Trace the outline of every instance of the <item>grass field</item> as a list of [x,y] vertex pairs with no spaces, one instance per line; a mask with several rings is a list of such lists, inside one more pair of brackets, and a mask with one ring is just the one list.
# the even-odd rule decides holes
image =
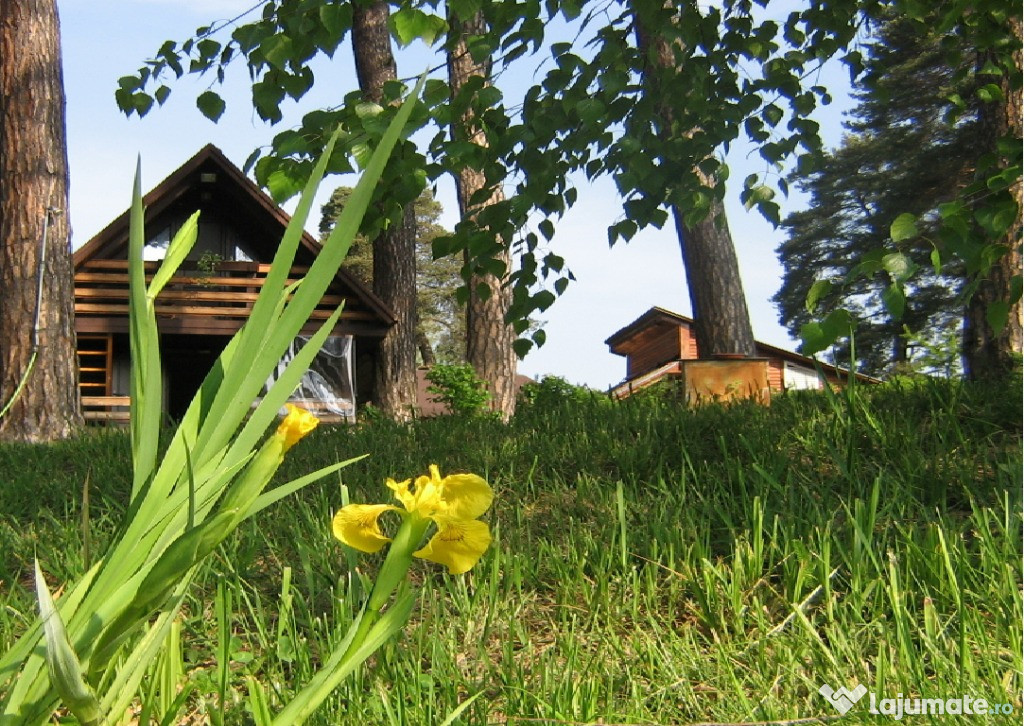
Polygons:
[[[770,407],[739,405],[688,410],[657,394],[616,404],[602,398],[545,391],[510,422],[452,418],[318,430],[293,450],[279,475],[281,481],[362,452],[370,456],[243,525],[200,573],[180,625],[180,646],[161,659],[143,694],[158,716],[182,705],[176,723],[246,723],[252,708],[278,709],[346,629],[380,558],[349,553],[330,535],[330,518],[346,494],[352,502],[386,502],[385,477],[414,477],[436,462],[443,472],[472,471],[489,479],[497,494],[489,518],[496,542],[470,574],[456,578],[421,562],[412,573],[422,592],[410,625],[333,695],[313,721],[324,724],[438,724],[474,696],[454,722],[470,724],[671,724],[779,721],[839,716],[817,689],[862,684],[879,698],[980,698],[1012,705],[1013,713],[986,717],[990,723],[1020,723],[1022,703],[1021,398],[1019,389],[932,383],[858,390],[835,398],[813,393],[777,397]],[[130,488],[130,447],[124,433],[98,430],[69,443],[45,447],[0,445],[0,653],[33,618],[32,557],[37,556],[52,585],[79,576],[116,533]],[[840,721],[844,724],[876,722],[866,697]],[[978,722],[970,717],[944,716],[934,722]],[[83,519],[83,483],[88,481],[88,516]]]

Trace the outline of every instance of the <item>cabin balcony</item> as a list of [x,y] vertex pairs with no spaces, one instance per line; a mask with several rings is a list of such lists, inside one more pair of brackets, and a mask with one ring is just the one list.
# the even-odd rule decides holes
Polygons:
[[[248,317],[271,268],[270,264],[251,262],[219,262],[211,273],[197,268],[196,263],[187,261],[156,298],[156,315],[161,333],[230,335],[239,330]],[[74,280],[76,327],[79,333],[128,333],[129,287],[128,264],[127,260],[89,260],[76,269]],[[374,321],[373,312],[359,309],[359,301],[335,294],[326,294],[312,313],[304,332],[312,332],[343,303],[347,303],[341,321],[355,323]],[[286,284],[291,284],[304,276],[309,267],[293,266]],[[147,283],[151,282],[160,262],[144,262]]]
[[[156,297],[155,309],[163,363],[163,410],[171,419],[179,419],[232,336],[246,323],[272,265],[255,262],[218,262],[213,271],[200,270],[196,263],[187,261]],[[75,311],[81,399],[86,420],[122,424],[128,420],[130,402],[129,289],[128,263],[124,260],[88,260],[75,268]],[[319,329],[341,304],[345,305],[338,327],[329,335],[291,401],[315,412],[325,422],[353,420],[355,412],[351,329],[375,325],[376,315],[357,299],[333,290],[324,295],[300,333],[293,348]],[[303,278],[309,267],[292,266],[286,285]],[[160,262],[144,262],[146,283],[152,281]]]

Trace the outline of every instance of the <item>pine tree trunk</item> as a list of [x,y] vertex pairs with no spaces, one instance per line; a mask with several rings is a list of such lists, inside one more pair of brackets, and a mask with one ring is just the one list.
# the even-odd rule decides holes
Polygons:
[[419,352],[422,366],[428,368],[436,365],[436,358],[433,347],[426,333],[419,327],[416,336],[417,348]]
[[[969,379],[1001,379],[1009,375],[1018,363],[1024,337],[1024,308],[1019,300],[1010,307],[1006,325],[997,335],[988,323],[986,313],[991,304],[1011,300],[1012,278],[1021,274],[1022,264],[1021,238],[1022,232],[1020,210],[1024,208],[1022,204],[1021,185],[1020,180],[1010,189],[1018,206],[1018,216],[1000,241],[1009,251],[996,261],[969,302],[964,325],[964,368]],[[1022,136],[1022,102],[1021,89],[1013,84],[1009,76],[1003,76],[1001,83],[1004,101],[997,103],[984,103],[980,109],[979,135],[989,144],[991,153],[997,153],[996,142],[1008,135],[1019,141]],[[1022,66],[1020,17],[1011,15],[1008,19],[1018,40],[1014,63],[1019,70]],[[979,62],[979,68],[985,62],[983,57]]]
[[[511,302],[511,289],[493,274],[469,280],[469,298],[467,304],[467,335],[466,358],[486,385],[491,397],[490,405],[505,421],[513,415],[516,402],[515,383],[517,360],[513,347],[515,336],[513,329],[505,321]],[[481,12],[471,19],[465,22],[449,14],[450,33],[455,40],[449,48],[448,63],[450,85],[453,99],[473,76],[490,79],[490,62],[476,62],[467,50],[466,39],[471,36],[484,34],[487,28]],[[456,176],[460,214],[463,220],[471,220],[480,208],[505,199],[501,187],[492,188],[489,200],[481,205],[473,206],[470,201],[477,192],[488,187],[485,175],[478,170],[463,166]],[[453,119],[453,137],[486,146],[487,140],[470,111],[458,119]],[[506,248],[498,258],[510,270],[510,256]],[[480,286],[485,286],[489,293],[485,297],[479,294]]]
[[[65,103],[61,62],[59,24],[55,1],[4,0],[0,6],[0,194],[0,408],[10,400],[27,370],[37,341],[36,358],[19,397],[0,422],[0,439],[30,442],[50,441],[70,437],[82,422],[78,389],[73,316],[73,270],[69,247],[67,159],[65,129]],[[40,270],[44,281],[38,312],[38,334],[34,333]],[[39,250],[45,234],[46,244],[42,255]]]
[[[376,369],[374,403],[387,415],[397,420],[410,419],[416,400],[415,370],[416,366],[416,224],[413,204],[409,204],[404,210],[402,223],[390,226],[373,241],[373,290],[395,314],[397,321],[381,341]],[[384,83],[398,79],[388,26],[389,9],[386,2],[377,0],[369,4],[353,3],[353,44],[357,74],[361,90],[367,99],[381,104]]]
[[[691,224],[686,222],[683,210],[673,205],[672,210],[680,246],[695,325],[694,330],[700,357],[710,357],[717,353],[739,353],[751,356],[756,354],[755,343],[744,294],[734,245],[721,201],[714,200],[708,213],[701,221]],[[645,28],[643,15],[635,5],[643,0],[633,0],[633,11],[638,47],[647,66],[643,73],[645,94],[654,99],[670,98],[670,89],[663,89],[660,79],[667,72],[677,72],[672,44],[657,28]],[[666,103],[657,103],[657,111],[662,137],[668,139],[673,125],[673,111]],[[716,187],[716,181],[696,171],[702,183],[710,188]],[[687,174],[693,170],[681,170]]]

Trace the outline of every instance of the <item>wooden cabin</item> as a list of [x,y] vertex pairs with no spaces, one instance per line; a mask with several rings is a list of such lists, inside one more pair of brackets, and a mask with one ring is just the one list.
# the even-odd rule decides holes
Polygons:
[[[246,322],[290,217],[215,147],[209,144],[145,195],[146,271],[150,279],[178,228],[197,210],[201,210],[198,241],[186,261],[157,298],[156,311],[164,370],[164,409],[171,418],[180,417],[229,339]],[[74,253],[75,320],[83,407],[87,420],[127,420],[130,381],[127,254],[130,216],[128,210]],[[396,320],[383,301],[342,269],[335,278],[302,334],[310,334],[344,301],[342,317],[293,398],[328,420],[353,419],[356,402],[369,400],[379,341]],[[317,239],[304,232],[289,281],[301,278],[321,247]]]
[[[611,396],[624,398],[663,379],[685,377],[691,371],[713,376],[715,365],[730,366],[742,365],[725,356],[708,359],[701,358],[693,328],[693,319],[659,307],[653,307],[628,325],[612,334],[605,342],[611,353],[626,357],[627,370],[625,380],[610,390]],[[823,382],[811,358],[757,341],[757,357],[749,361],[761,361],[763,391],[758,391],[756,397],[766,399],[771,393],[789,390],[822,389]],[[848,378],[848,372],[835,366],[821,365],[826,379],[832,385],[843,385]],[[877,379],[857,374],[858,379],[864,382],[878,383]]]

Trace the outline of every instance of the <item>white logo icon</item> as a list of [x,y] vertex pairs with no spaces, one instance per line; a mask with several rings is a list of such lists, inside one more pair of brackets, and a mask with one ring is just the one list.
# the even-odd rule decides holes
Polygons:
[[838,690],[834,690],[827,684],[823,684],[819,689],[819,693],[827,699],[836,709],[840,714],[845,715],[867,692],[866,686],[859,684],[851,691],[842,686]]

